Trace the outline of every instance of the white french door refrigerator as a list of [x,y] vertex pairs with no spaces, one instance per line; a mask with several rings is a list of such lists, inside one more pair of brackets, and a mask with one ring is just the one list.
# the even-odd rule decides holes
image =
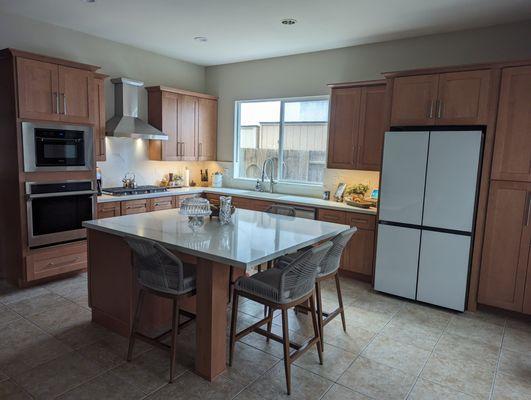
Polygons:
[[381,182],[375,274],[375,289],[384,292],[464,312],[467,289],[473,228],[475,217],[476,194],[483,135],[482,130],[466,131],[394,131],[385,133]]

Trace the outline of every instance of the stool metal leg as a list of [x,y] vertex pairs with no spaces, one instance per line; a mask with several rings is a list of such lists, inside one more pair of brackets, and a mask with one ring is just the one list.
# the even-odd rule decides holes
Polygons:
[[179,315],[180,311],[177,303],[177,299],[174,298],[173,301],[172,327],[171,338],[170,362],[170,377],[169,382],[171,383],[173,382],[175,362],[176,348],[176,339],[179,332]]
[[144,296],[144,290],[140,288],[138,297],[132,326],[129,341],[128,352],[127,357],[127,361],[131,361],[132,358],[135,339],[135,335],[138,329],[138,326],[141,314],[141,310]]
[[287,389],[287,394],[290,395],[291,393],[291,371],[290,348],[289,330],[288,321],[288,316],[287,309],[281,309],[282,315],[283,340],[284,358],[285,374]]
[[343,328],[346,333],[346,322],[344,309],[340,284],[339,274],[336,271],[335,278],[336,287],[338,298],[338,303],[339,305],[342,322]]

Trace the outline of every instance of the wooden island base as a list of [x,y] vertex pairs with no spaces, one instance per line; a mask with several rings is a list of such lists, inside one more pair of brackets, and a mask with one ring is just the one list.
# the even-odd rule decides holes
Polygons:
[[[89,304],[92,310],[92,321],[127,338],[130,332],[138,293],[138,289],[131,262],[131,251],[125,241],[119,236],[88,229],[88,260]],[[197,295],[188,299],[181,308],[196,315],[196,347],[195,372],[210,382],[226,370],[226,321],[228,294],[229,266],[182,253],[175,253],[184,262],[197,265]],[[147,335],[153,336],[171,327],[171,301],[148,293],[144,300],[140,330]]]

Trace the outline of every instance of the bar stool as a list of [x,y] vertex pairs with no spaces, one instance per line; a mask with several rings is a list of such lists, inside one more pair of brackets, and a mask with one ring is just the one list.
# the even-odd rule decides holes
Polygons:
[[[314,295],[314,288],[315,280],[321,261],[333,244],[328,242],[319,246],[306,251],[283,268],[273,268],[253,275],[249,277],[240,277],[236,282],[233,295],[230,338],[229,366],[232,366],[235,343],[250,333],[254,332],[283,344],[284,354],[284,362],[287,390],[288,396],[291,392],[291,364],[312,346],[316,344],[320,363],[323,363],[319,332]],[[314,332],[314,336],[302,344],[292,343],[289,338],[288,309],[303,303],[309,300]],[[239,332],[236,331],[238,312],[238,303],[240,295],[269,307],[269,314],[261,320]],[[273,311],[277,309],[281,309],[283,333],[282,337],[271,332],[271,326],[273,318]],[[266,322],[268,326],[267,331],[261,328]],[[290,349],[294,347],[295,351],[291,353]]]
[[[295,217],[296,215],[295,209],[293,207],[281,205],[271,205],[263,212],[279,215],[284,215],[286,216]],[[229,302],[232,297],[232,293],[235,282],[234,275],[234,267],[230,265],[229,274]],[[270,269],[273,265],[273,261],[268,261],[265,269]],[[262,265],[257,265],[257,271],[260,272],[262,271]]]
[[[346,333],[346,323],[338,271],[343,252],[352,237],[357,231],[357,227],[352,227],[337,235],[330,241],[332,245],[321,261],[318,273],[315,280],[315,288],[317,303],[318,322],[321,340],[321,347],[324,351],[324,326],[326,325],[339,315],[341,316],[343,329]],[[338,298],[338,308],[330,312],[323,312],[321,288],[322,281],[334,279]],[[294,259],[300,255],[300,252],[284,256],[278,259],[275,267],[280,269],[287,268]],[[307,305],[302,305],[298,307],[308,310]]]
[[[127,361],[131,361],[134,347],[135,339],[139,339],[157,347],[170,351],[170,374],[169,383],[173,382],[176,347],[176,338],[181,328],[188,325],[196,316],[179,308],[182,300],[195,294],[196,290],[196,273],[194,265],[183,264],[179,258],[158,243],[150,240],[137,238],[129,236],[125,238],[133,253],[133,266],[135,270],[139,291],[129,342]],[[141,316],[141,310],[145,293],[150,293],[157,296],[172,299],[172,327],[167,331],[153,338],[138,332],[138,327]],[[171,346],[161,342],[171,333]],[[186,321],[180,323],[181,315],[187,317]]]

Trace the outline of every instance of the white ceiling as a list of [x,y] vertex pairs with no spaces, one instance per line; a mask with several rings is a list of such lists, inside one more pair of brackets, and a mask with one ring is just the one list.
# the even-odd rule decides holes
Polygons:
[[[212,65],[293,54],[354,45],[499,24],[531,18],[531,0],[142,0],[98,0],[91,4],[78,0],[0,0],[0,11],[21,15],[155,52],[161,54],[203,65]],[[294,18],[299,21],[296,25],[286,26],[279,23],[282,18]],[[197,36],[207,37],[208,41],[203,43],[193,40]]]

